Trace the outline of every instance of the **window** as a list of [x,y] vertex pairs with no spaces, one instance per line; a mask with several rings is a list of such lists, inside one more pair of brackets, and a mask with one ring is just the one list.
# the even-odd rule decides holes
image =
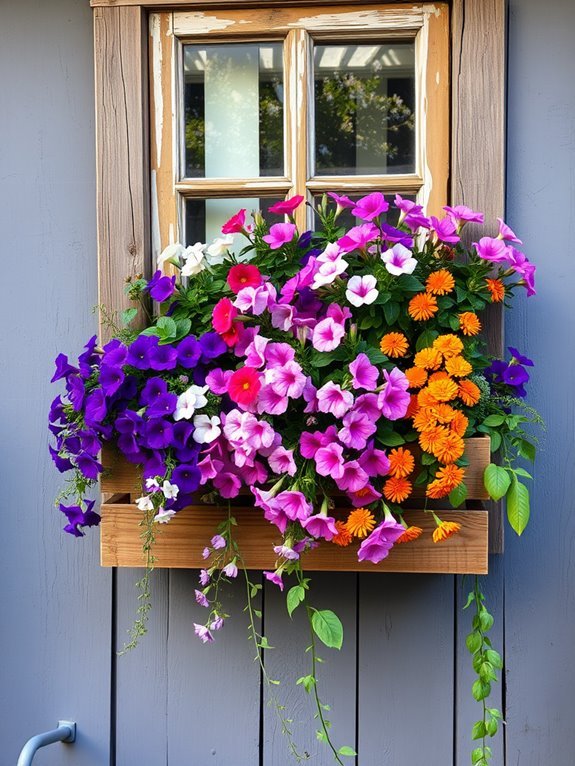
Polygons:
[[[449,164],[449,24],[447,3],[423,3],[406,6],[371,5],[342,8],[302,7],[163,12],[150,14],[150,71],[152,240],[153,257],[172,241],[208,241],[218,235],[222,222],[242,207],[265,211],[276,200],[302,193],[311,203],[327,191],[342,191],[353,198],[377,190],[415,198],[436,214],[446,202]],[[310,210],[302,206],[297,212],[300,229],[313,224]]]

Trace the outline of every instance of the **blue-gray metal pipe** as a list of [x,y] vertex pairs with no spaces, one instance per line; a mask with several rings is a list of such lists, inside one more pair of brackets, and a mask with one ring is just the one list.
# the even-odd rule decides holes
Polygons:
[[57,728],[37,735],[29,739],[24,746],[18,759],[17,766],[31,766],[35,754],[39,748],[58,742],[62,742],[71,743],[75,741],[76,735],[76,723],[69,721],[59,721]]

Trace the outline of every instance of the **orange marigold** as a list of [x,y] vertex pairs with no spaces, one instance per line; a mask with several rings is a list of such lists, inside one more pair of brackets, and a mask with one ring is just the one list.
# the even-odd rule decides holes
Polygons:
[[464,347],[462,341],[456,335],[450,334],[438,336],[433,343],[433,348],[440,352],[445,359],[455,356],[460,355]]
[[458,384],[450,378],[448,378],[436,379],[430,382],[427,387],[428,393],[438,401],[443,402],[451,401],[453,399],[458,395]]
[[412,489],[412,483],[405,478],[390,477],[386,482],[383,489],[384,496],[391,502],[400,503],[407,499],[411,493]]
[[414,471],[415,461],[411,450],[400,447],[391,450],[388,454],[388,457],[390,465],[389,473],[393,476],[399,478],[406,477]]
[[396,540],[396,544],[407,543],[412,541],[420,537],[423,532],[422,528],[415,526],[408,526],[405,530],[401,536]]
[[472,365],[462,356],[454,356],[447,359],[445,363],[445,368],[449,374],[455,377],[465,377],[472,373]]
[[340,521],[336,521],[335,524],[337,530],[337,534],[331,539],[331,542],[342,547],[348,546],[352,541],[352,535],[348,530],[344,522]]
[[461,528],[460,524],[456,522],[444,521],[440,521],[433,533],[432,538],[434,543],[443,542],[451,536],[459,532]]
[[376,523],[374,515],[367,508],[358,508],[351,511],[345,524],[347,529],[350,534],[361,539],[366,537],[373,529]]
[[426,284],[426,288],[427,292],[437,295],[446,295],[454,289],[455,283],[453,276],[447,269],[441,269],[430,274],[427,279]]
[[454,416],[449,425],[451,430],[455,433],[462,437],[463,437],[467,429],[469,422],[468,418],[459,410],[456,410]]
[[441,467],[436,474],[436,479],[438,479],[448,486],[449,486],[450,491],[457,487],[463,481],[465,474],[465,469],[454,464],[450,464]]
[[459,435],[452,431],[448,431],[448,433],[440,438],[434,446],[432,452],[439,461],[443,463],[453,463],[463,455],[465,447],[464,441]]
[[413,418],[417,414],[419,410],[419,405],[416,393],[410,395],[410,400],[405,416],[407,418]]
[[414,360],[415,366],[427,370],[435,370],[439,368],[442,362],[442,356],[440,352],[434,348],[425,348],[416,353]]
[[494,303],[503,301],[505,296],[505,287],[503,283],[500,279],[493,279],[487,278],[486,281],[487,288],[491,295],[491,299]]
[[395,332],[391,332],[383,336],[380,342],[380,350],[389,357],[401,357],[405,356],[409,346],[408,340],[403,333]]
[[437,425],[437,419],[435,415],[435,407],[421,407],[413,419],[413,425],[416,430],[421,431]]
[[434,480],[429,483],[426,489],[426,497],[433,499],[440,499],[448,495],[451,491],[447,485],[443,482],[439,480]]
[[429,407],[434,405],[438,403],[436,399],[432,395],[428,389],[428,387],[421,389],[417,395],[418,401],[419,406],[424,407]]
[[431,408],[432,413],[438,423],[442,424],[446,424],[451,422],[455,416],[456,412],[449,404],[441,403],[436,405]]
[[464,312],[460,314],[459,313],[460,327],[464,335],[471,336],[477,335],[481,329],[481,324],[479,319],[474,312]]
[[418,293],[410,301],[408,307],[408,311],[411,317],[417,321],[424,321],[430,319],[438,310],[437,300],[434,296],[427,293]]
[[419,437],[419,444],[424,451],[433,454],[435,457],[435,451],[441,441],[450,431],[444,426],[436,426],[431,426],[421,431]]
[[481,394],[479,387],[472,381],[468,380],[461,380],[459,383],[459,389],[458,396],[465,405],[470,407],[475,405],[479,401]]
[[409,388],[420,388],[426,383],[428,374],[425,369],[418,367],[413,367],[405,370],[405,374],[409,383]]

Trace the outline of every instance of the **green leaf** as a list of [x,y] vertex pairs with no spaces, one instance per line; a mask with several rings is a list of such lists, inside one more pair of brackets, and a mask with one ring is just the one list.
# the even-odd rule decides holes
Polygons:
[[159,336],[160,332],[157,327],[153,326],[154,327],[149,327],[144,330],[139,334],[142,336]]
[[472,689],[472,693],[475,700],[480,701],[488,697],[491,691],[491,686],[489,682],[481,681],[483,680],[479,679],[474,682]]
[[434,464],[437,460],[435,456],[431,454],[426,452],[422,452],[421,454],[420,461],[422,465],[427,466]]
[[525,529],[528,523],[530,515],[530,501],[528,488],[517,480],[515,475],[511,481],[511,485],[507,494],[507,514],[509,522],[514,531],[520,536]]
[[365,352],[369,359],[372,364],[380,364],[387,361],[388,357],[379,350],[373,347],[368,347]]
[[501,435],[497,431],[490,433],[490,449],[491,453],[497,452],[501,445],[502,439]]
[[531,462],[535,462],[536,452],[536,447],[530,442],[525,439],[521,438],[518,443],[518,449],[520,456],[530,461]]
[[471,759],[473,766],[475,766],[482,761],[484,762],[484,753],[483,748],[477,748],[472,751]]
[[299,678],[296,682],[296,685],[302,685],[307,693],[309,693],[316,683],[316,679],[312,675],[308,675]]
[[137,308],[132,307],[124,310],[121,314],[121,320],[124,325],[127,326],[131,323],[136,316],[138,312]]
[[486,467],[484,474],[484,484],[487,491],[493,500],[499,500],[506,494],[509,488],[511,479],[505,469],[492,463]]
[[498,669],[502,669],[503,665],[503,662],[501,657],[497,651],[492,649],[488,649],[485,653],[486,659],[490,662],[492,666]]
[[427,329],[422,332],[419,336],[416,342],[416,352],[421,350],[432,346],[439,333],[435,330]]
[[528,479],[533,479],[533,477],[529,472],[522,468],[520,467],[516,467],[518,468],[511,469],[517,476],[521,476]]
[[496,718],[492,718],[487,721],[486,726],[486,730],[488,735],[492,737],[497,733],[498,729],[498,722]]
[[497,414],[492,414],[487,417],[483,422],[483,424],[489,427],[497,427],[501,425],[505,422],[506,416]]
[[286,603],[288,612],[291,617],[294,610],[304,601],[305,597],[305,591],[301,584],[293,587],[288,591],[286,599]]
[[475,596],[474,592],[470,592],[468,595],[467,600],[464,606],[463,605],[463,610],[468,609],[471,604],[474,600]]
[[483,633],[487,632],[492,628],[494,620],[491,614],[487,610],[483,608],[479,613],[478,617],[479,619],[479,625]]
[[449,500],[452,506],[455,508],[459,507],[466,499],[468,495],[468,490],[466,484],[462,483],[459,485],[449,493]]
[[[482,637],[480,631],[474,631],[466,636],[466,645],[468,650],[471,654],[475,654],[481,647],[482,643]],[[470,594],[471,596],[474,594]]]
[[414,292],[418,292],[424,289],[424,285],[418,278],[411,275],[405,274],[401,274],[397,282],[402,291]]
[[339,748],[338,753],[340,755],[348,757],[353,757],[357,755],[356,751],[352,748],[348,746],[343,746]]
[[330,352],[320,352],[314,351],[311,356],[310,360],[313,367],[318,368],[324,367],[328,365],[335,360],[335,356]]
[[171,317],[163,316],[158,319],[156,325],[159,330],[164,337],[176,337],[177,331],[177,326],[175,321]]
[[312,621],[312,628],[319,639],[329,648],[341,649],[343,642],[343,627],[341,621],[333,611],[329,610],[317,610],[313,612]]
[[385,446],[392,447],[399,446],[405,443],[404,437],[397,433],[393,431],[385,431],[381,432],[378,432],[377,436],[378,440],[381,444]]
[[472,730],[472,740],[482,739],[486,734],[486,727],[484,721],[480,720],[475,723]]
[[383,312],[387,323],[390,327],[395,324],[399,316],[400,311],[400,307],[398,303],[394,302],[388,302],[383,305]]

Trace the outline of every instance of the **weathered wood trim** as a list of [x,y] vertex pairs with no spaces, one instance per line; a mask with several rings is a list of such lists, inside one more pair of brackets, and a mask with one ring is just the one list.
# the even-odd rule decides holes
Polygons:
[[[452,150],[451,201],[455,204],[463,204],[485,213],[485,222],[492,230],[472,225],[466,226],[465,236],[468,243],[487,233],[497,233],[496,217],[505,215],[505,94],[506,0],[453,0],[452,19]],[[490,307],[485,325],[490,354],[501,355],[503,351],[503,313],[501,304]],[[501,552],[503,548],[503,524],[500,504],[491,504],[490,517],[490,552]]]
[[[175,9],[179,7],[209,7],[218,9],[225,8],[243,8],[247,9],[261,7],[263,0],[90,0],[90,6],[95,7],[106,7],[139,6],[145,8],[161,10]],[[326,5],[326,0],[306,0],[303,4],[301,0],[266,0],[265,5],[287,7],[301,5],[313,6]],[[413,0],[387,0],[386,5],[413,5]],[[351,5],[357,0],[331,0],[330,6]],[[379,4],[379,0],[358,0],[357,4],[367,5],[374,4]]]
[[[357,561],[357,545],[340,548],[324,542],[315,550],[308,553],[302,561],[305,571],[392,572],[410,572],[458,574],[469,573],[486,574],[488,561],[487,541],[488,529],[488,514],[483,510],[451,511],[440,511],[441,519],[459,522],[462,527],[460,532],[443,543],[433,543],[431,536],[435,525],[432,514],[419,510],[405,512],[409,522],[423,528],[423,534],[415,542],[395,546],[387,559],[377,565]],[[202,551],[217,525],[227,518],[227,509],[214,507],[208,510],[201,506],[182,509],[175,520],[158,529],[154,548],[155,568],[201,568],[204,562]],[[101,540],[101,562],[103,566],[140,567],[145,566],[139,522],[141,515],[133,505],[120,503],[102,505]],[[234,508],[234,517],[239,521],[234,534],[248,569],[274,569],[276,557],[272,547],[281,543],[281,536],[277,529],[264,519],[259,508]]]
[[[149,272],[149,227],[148,146],[147,115],[148,111],[146,66],[148,49],[144,39],[144,13],[140,7],[108,8],[94,9],[96,128],[97,156],[97,227],[99,270],[99,299],[109,312],[120,311],[130,304],[123,291],[124,278]],[[102,323],[101,334],[105,339],[110,330]]]

